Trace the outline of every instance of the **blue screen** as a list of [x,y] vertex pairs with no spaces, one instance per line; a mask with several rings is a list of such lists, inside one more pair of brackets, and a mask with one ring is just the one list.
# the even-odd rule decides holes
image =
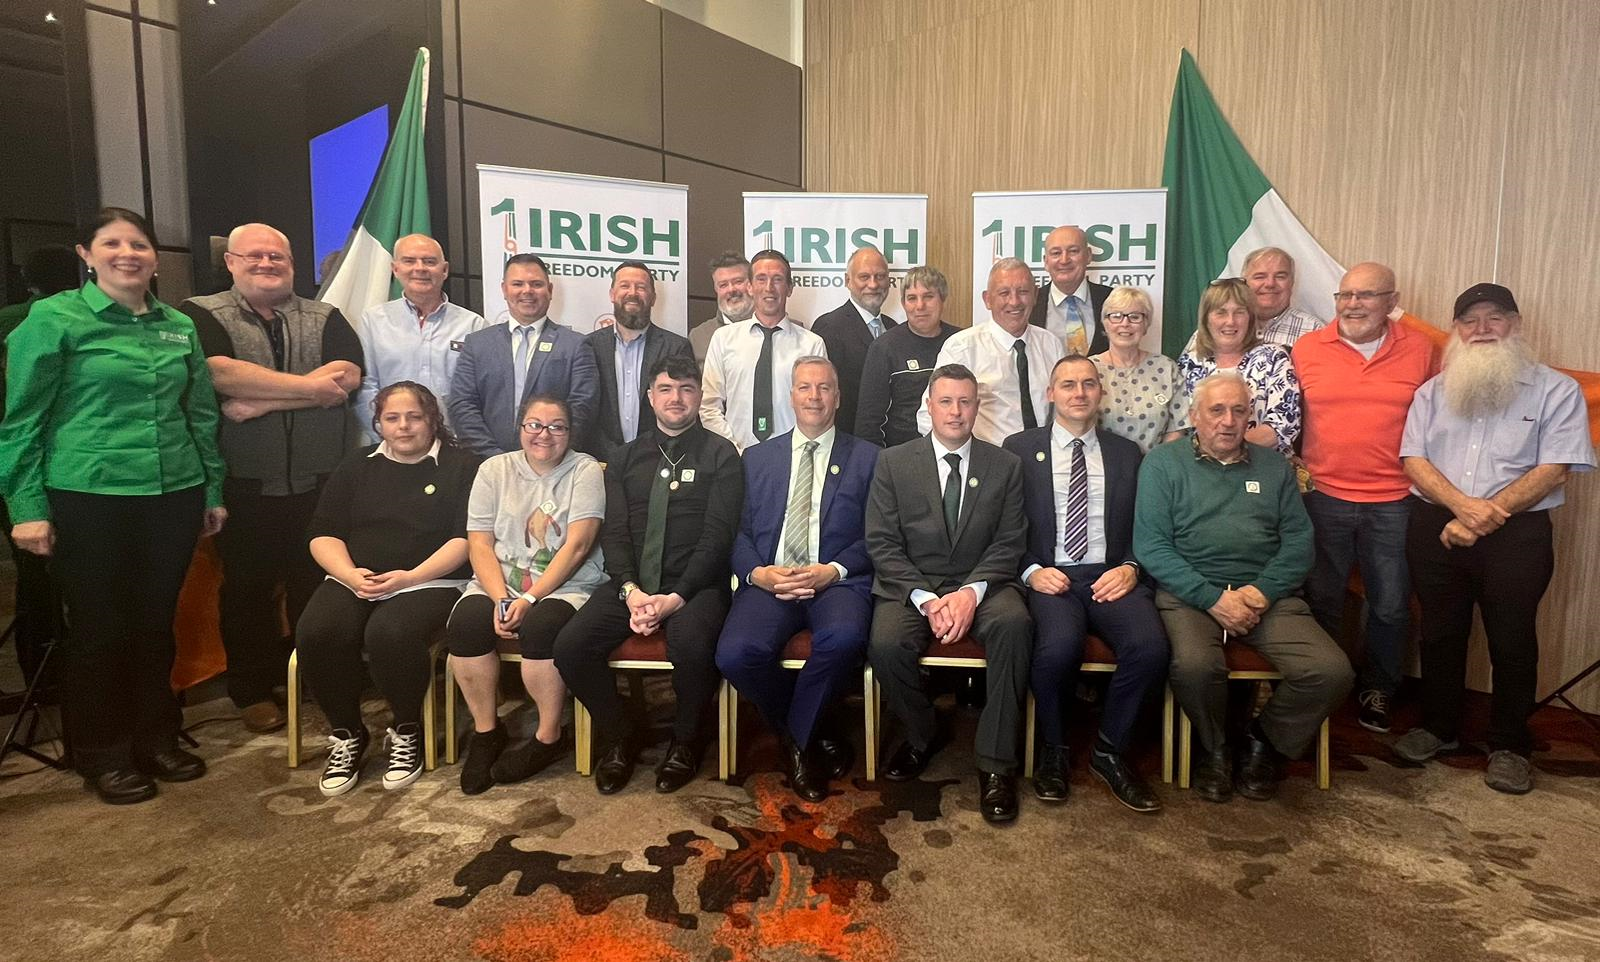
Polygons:
[[322,264],[327,256],[342,249],[355,222],[380,164],[388,139],[388,106],[384,105],[310,139],[312,212],[315,243],[315,282],[322,283]]

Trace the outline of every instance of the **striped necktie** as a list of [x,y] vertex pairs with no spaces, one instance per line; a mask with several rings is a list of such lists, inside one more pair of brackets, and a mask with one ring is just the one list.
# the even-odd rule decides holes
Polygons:
[[1065,533],[1063,545],[1067,557],[1074,562],[1082,561],[1088,550],[1088,485],[1086,461],[1082,439],[1072,439],[1072,456],[1068,488],[1068,496],[1065,514]]
[[783,550],[786,566],[797,567],[808,565],[811,561],[809,545],[812,501],[814,486],[815,454],[819,444],[814,440],[807,440],[803,445],[797,472],[794,477],[783,530]]

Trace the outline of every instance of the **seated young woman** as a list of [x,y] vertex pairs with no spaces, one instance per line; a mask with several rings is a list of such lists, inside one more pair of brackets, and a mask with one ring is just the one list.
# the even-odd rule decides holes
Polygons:
[[[472,489],[466,526],[473,577],[450,617],[446,635],[454,673],[474,721],[460,776],[464,794],[479,794],[495,783],[511,783],[529,778],[566,753],[571,744],[561,726],[566,691],[552,658],[556,634],[607,578],[597,543],[607,501],[601,465],[591,456],[571,449],[572,418],[565,400],[536,395],[525,402],[518,418],[521,449],[489,458],[482,464]],[[508,750],[506,731],[497,714],[500,642],[514,643],[522,658],[521,678],[538,711],[536,735]]]
[[415,781],[423,769],[422,705],[430,680],[429,646],[444,626],[470,574],[466,533],[467,505],[480,458],[453,443],[436,396],[420,384],[404,380],[383,388],[374,399],[373,425],[382,442],[353,452],[328,479],[309,530],[310,552],[328,576],[311,597],[295,629],[299,661],[308,686],[329,719],[331,752],[318,785],[324,796],[336,796],[354,789],[370,736],[361,715],[361,696],[367,672],[390,706],[393,724],[387,730],[387,761],[381,784],[386,789],[401,788]]

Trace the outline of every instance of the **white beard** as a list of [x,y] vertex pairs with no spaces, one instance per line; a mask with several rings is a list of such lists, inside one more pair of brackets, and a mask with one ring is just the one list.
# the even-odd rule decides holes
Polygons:
[[1533,352],[1519,334],[1512,334],[1494,343],[1469,344],[1452,335],[1445,352],[1442,372],[1444,398],[1451,410],[1463,417],[1473,417],[1504,411],[1517,391],[1517,378],[1536,362]]

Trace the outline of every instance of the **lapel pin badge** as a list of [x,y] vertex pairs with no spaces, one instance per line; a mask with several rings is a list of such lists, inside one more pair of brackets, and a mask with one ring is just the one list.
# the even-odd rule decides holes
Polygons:
[[694,481],[696,472],[695,469],[685,469],[680,474],[680,479],[686,483]]
[[430,483],[425,486],[423,490],[426,495],[431,495],[435,493],[436,489],[435,484]]
[[1245,481],[1245,489],[1247,493],[1258,494],[1261,492],[1261,486],[1259,481]]
[[908,367],[908,370],[914,371],[919,370],[920,366],[918,359],[909,359],[907,363]]
[[978,487],[980,481],[975,477],[973,477],[968,479],[968,486],[972,488]]
[[1041,451],[1036,453],[1035,457],[1037,462],[1043,462],[1046,460],[1046,456],[1044,452]]
[[838,475],[840,473],[840,469],[839,465],[835,464],[830,466],[830,473],[834,475]]
[[540,342],[538,350],[541,352],[550,352],[553,348],[553,342],[547,341]]

